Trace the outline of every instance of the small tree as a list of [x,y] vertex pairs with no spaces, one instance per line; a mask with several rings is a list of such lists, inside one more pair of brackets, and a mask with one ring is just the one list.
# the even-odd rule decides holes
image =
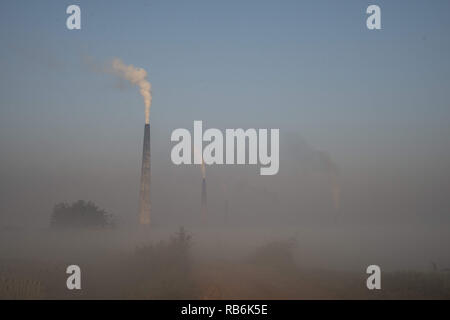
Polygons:
[[193,296],[194,285],[191,276],[191,260],[190,249],[192,236],[181,227],[178,232],[171,236],[169,240],[162,240],[157,243],[141,246],[136,248],[136,266],[138,266],[135,273],[139,285],[145,292],[146,297],[160,299],[180,299]]
[[112,221],[111,216],[104,210],[99,208],[96,204],[91,201],[86,201],[80,200],[71,204],[61,203],[55,205],[51,218],[51,227],[76,228],[97,227],[104,228],[112,225]]

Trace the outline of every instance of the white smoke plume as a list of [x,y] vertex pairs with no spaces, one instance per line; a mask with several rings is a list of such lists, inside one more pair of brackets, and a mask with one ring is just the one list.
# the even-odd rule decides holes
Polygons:
[[151,89],[151,83],[147,79],[147,72],[142,68],[138,68],[131,65],[127,65],[122,62],[119,58],[112,59],[111,68],[113,73],[122,78],[139,87],[140,89],[140,93],[144,100],[145,106],[145,123],[149,125],[150,108],[152,100]]

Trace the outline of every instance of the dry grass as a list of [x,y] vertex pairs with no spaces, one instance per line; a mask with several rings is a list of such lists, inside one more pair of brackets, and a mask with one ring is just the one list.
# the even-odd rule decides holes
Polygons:
[[182,229],[173,236],[163,241],[145,242],[133,251],[118,252],[114,251],[107,253],[99,249],[90,256],[83,251],[75,258],[82,268],[82,291],[69,291],[64,284],[67,278],[65,269],[73,260],[64,259],[28,260],[0,260],[0,299],[199,299],[450,299],[450,273],[441,271],[426,272],[406,271],[382,274],[382,291],[369,291],[365,285],[367,274],[315,269],[306,269],[302,267],[302,257],[295,257],[296,245],[292,240],[270,242],[248,251],[246,255],[237,258],[219,254],[219,259],[204,255],[201,259],[192,253],[195,247],[189,234]]
[[37,280],[24,279],[18,278],[12,276],[0,275],[0,299],[20,299],[22,300],[33,299],[33,300],[45,298],[45,291],[43,286],[41,282]]

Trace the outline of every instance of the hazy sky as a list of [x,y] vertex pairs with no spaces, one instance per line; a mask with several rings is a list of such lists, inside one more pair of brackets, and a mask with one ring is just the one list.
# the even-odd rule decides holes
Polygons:
[[[397,210],[413,216],[448,217],[450,168],[450,36],[450,1],[257,1],[2,1],[0,5],[0,196],[1,222],[6,223],[46,216],[54,203],[64,200],[90,199],[115,212],[136,212],[144,113],[144,106],[137,89],[95,70],[92,64],[101,65],[114,57],[147,70],[153,89],[153,103],[151,112],[154,176],[178,174],[181,170],[170,165],[170,132],[179,127],[192,128],[193,120],[204,120],[207,127],[226,128],[280,128],[281,134],[302,137],[316,150],[325,150],[340,169],[343,192],[355,215],[378,211],[378,207],[360,211],[374,201],[389,203],[379,198],[369,200],[352,191],[383,194],[393,201],[385,215]],[[370,31],[365,27],[366,7],[377,3],[382,9],[382,31]],[[82,28],[79,32],[66,30],[66,6],[79,3],[82,15]],[[281,149],[280,174],[283,178],[284,163],[292,162],[290,150]],[[162,196],[172,192],[167,180],[166,189],[160,189]],[[269,190],[276,193],[283,189],[283,183],[278,182],[276,190]],[[249,168],[247,174],[256,176],[256,169]]]

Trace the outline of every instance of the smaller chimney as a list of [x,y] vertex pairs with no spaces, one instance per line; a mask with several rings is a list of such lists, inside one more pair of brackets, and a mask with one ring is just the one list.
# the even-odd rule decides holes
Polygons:
[[206,218],[207,216],[207,205],[206,186],[206,180],[204,176],[202,179],[201,202],[201,214],[203,218]]

